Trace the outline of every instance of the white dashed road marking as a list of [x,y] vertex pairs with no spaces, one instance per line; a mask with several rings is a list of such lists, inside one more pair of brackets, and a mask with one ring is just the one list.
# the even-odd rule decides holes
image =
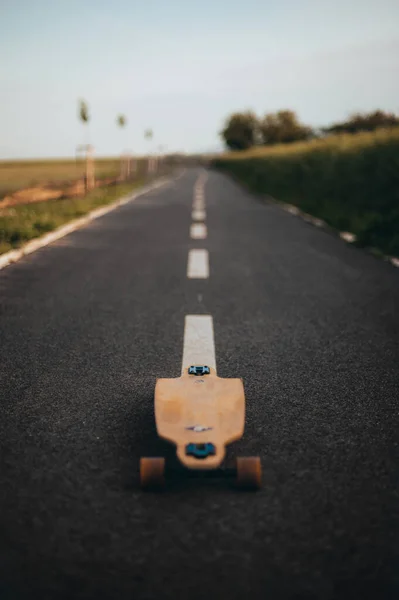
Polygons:
[[195,223],[197,224],[192,224],[190,230],[190,237],[193,239],[206,239],[207,235],[207,226],[202,223]]
[[193,206],[192,219],[196,221],[201,221],[205,220],[206,216],[205,209],[205,202],[204,185],[207,178],[207,173],[201,173],[196,182],[194,188]]
[[204,221],[206,218],[206,214],[205,210],[196,210],[196,209],[192,211],[192,219],[195,221]]
[[205,279],[209,277],[209,255],[207,250],[203,249],[193,249],[189,251],[188,259],[187,272],[187,277],[191,279]]
[[204,199],[195,199],[193,203],[193,209],[196,210],[204,210],[205,208],[205,204]]
[[194,365],[199,366],[208,366],[216,370],[216,362],[213,325],[213,318],[209,315],[186,315],[185,321],[182,367],[182,373],[190,366]]

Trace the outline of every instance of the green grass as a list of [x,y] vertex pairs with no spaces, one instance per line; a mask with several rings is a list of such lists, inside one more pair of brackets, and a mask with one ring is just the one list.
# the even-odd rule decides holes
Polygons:
[[95,189],[84,197],[71,199],[53,200],[38,203],[21,205],[0,209],[0,254],[19,247],[28,241],[45,233],[53,230],[71,220],[82,216],[96,208],[111,203],[126,194],[143,185],[144,179],[133,182]]
[[[51,183],[60,186],[83,178],[85,167],[83,160],[66,159],[66,160],[10,161],[0,161],[0,199],[6,195],[24,188]],[[117,177],[120,173],[120,158],[106,158],[95,160],[95,173],[97,179],[101,179]],[[141,160],[138,167],[141,167]]]
[[358,245],[374,248],[387,254],[399,256],[399,129],[392,129],[354,135],[336,135],[324,139],[266,148],[256,148],[242,153],[228,153],[212,160],[214,166],[233,175],[255,192],[273,196],[279,200],[296,205],[302,210],[324,220],[334,228],[356,233]]

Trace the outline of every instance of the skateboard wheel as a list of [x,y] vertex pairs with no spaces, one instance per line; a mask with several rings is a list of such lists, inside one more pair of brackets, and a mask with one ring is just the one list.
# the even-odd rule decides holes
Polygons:
[[261,475],[262,471],[260,457],[238,457],[236,464],[236,481],[237,485],[240,489],[253,490],[257,490],[261,488]]
[[143,490],[158,490],[163,488],[165,484],[165,458],[140,458],[140,483]]

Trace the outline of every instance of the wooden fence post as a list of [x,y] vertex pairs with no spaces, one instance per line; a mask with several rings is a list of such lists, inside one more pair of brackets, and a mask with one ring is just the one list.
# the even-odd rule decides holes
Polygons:
[[94,157],[94,150],[93,146],[89,145],[87,146],[86,161],[86,191],[89,191],[95,187],[95,180]]

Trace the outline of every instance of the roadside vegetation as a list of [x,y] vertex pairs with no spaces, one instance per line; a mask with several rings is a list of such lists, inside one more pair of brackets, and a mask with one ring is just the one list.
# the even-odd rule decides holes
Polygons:
[[[16,191],[25,188],[43,185],[50,186],[55,184],[59,186],[83,179],[85,172],[85,160],[62,160],[0,161],[0,202],[3,197]],[[95,160],[95,168],[96,178],[100,180],[105,179],[118,177],[121,169],[121,162],[119,158],[105,158]]]
[[233,151],[241,151],[250,149],[254,147],[267,147],[279,144],[288,144],[296,142],[323,138],[332,134],[343,133],[355,134],[361,132],[374,131],[381,128],[387,129],[399,127],[399,117],[392,113],[388,113],[380,110],[365,114],[355,113],[345,121],[333,124],[327,127],[314,128],[301,122],[299,118],[294,111],[285,109],[259,117],[252,111],[233,113],[228,117],[220,134],[227,149]]
[[[227,153],[213,159],[213,166],[232,175],[256,193],[267,194],[281,201],[297,206],[303,211],[321,219],[334,228],[355,234],[357,245],[368,247],[392,256],[399,256],[399,134],[398,119],[392,115],[386,115],[380,111],[367,116],[355,115],[352,120],[326,128],[317,133],[308,133],[302,128],[302,141],[274,144],[253,143],[246,150]],[[386,124],[385,128],[380,127],[381,121]],[[341,132],[333,135],[331,131]]]
[[[157,177],[171,172],[172,167],[179,163],[179,157],[169,156],[167,161],[162,157],[133,157],[129,151],[123,151],[120,158],[94,158],[94,148],[89,142],[89,130],[91,117],[88,103],[82,99],[78,101],[77,117],[82,124],[86,143],[76,146],[76,159],[40,160],[0,160],[0,254],[19,247],[34,238],[51,231],[72,220],[80,217],[97,208],[108,204]],[[128,121],[126,115],[118,114],[115,121],[121,131],[126,129]],[[153,131],[146,129],[145,139],[153,139]]]
[[73,219],[78,218],[97,208],[111,203],[144,184],[145,179],[137,179],[136,181],[95,189],[82,198],[69,198],[29,204],[20,204],[0,210],[0,254],[19,247],[28,241],[55,229]]

